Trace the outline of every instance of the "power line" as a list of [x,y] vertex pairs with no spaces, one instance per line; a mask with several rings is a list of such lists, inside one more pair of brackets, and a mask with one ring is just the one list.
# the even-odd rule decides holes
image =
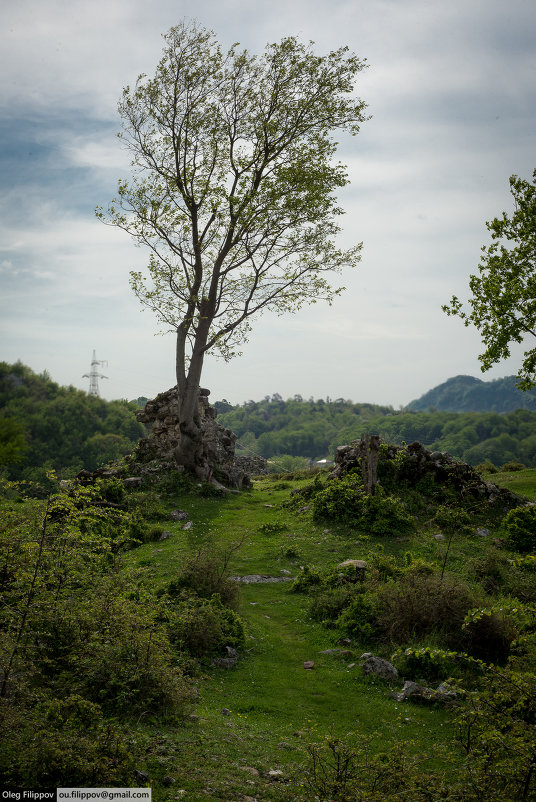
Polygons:
[[108,366],[108,362],[105,360],[97,360],[95,350],[93,350],[93,355],[90,372],[82,375],[84,376],[81,377],[90,379],[89,391],[89,395],[99,397],[99,393],[98,378],[107,379],[108,377],[98,372],[97,367],[101,365]]

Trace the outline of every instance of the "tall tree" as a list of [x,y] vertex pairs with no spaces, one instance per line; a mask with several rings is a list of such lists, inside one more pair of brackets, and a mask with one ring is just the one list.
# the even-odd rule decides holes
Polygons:
[[[514,213],[510,218],[504,211],[501,217],[485,223],[492,236],[492,245],[482,247],[483,257],[479,266],[479,275],[470,275],[469,286],[473,294],[469,300],[470,310],[465,312],[462,303],[455,295],[443,309],[448,315],[458,315],[467,326],[474,325],[480,333],[485,350],[479,357],[483,372],[510,354],[510,345],[514,342],[521,343],[528,337],[536,337],[536,169],[532,181],[524,180],[515,175],[510,176],[510,189],[514,202]],[[536,347],[529,348],[524,352],[524,358],[518,372],[518,388],[527,390],[536,385]]]
[[234,46],[224,55],[213,33],[193,24],[180,23],[166,34],[164,52],[153,79],[141,74],[133,88],[126,87],[118,108],[124,128],[120,136],[132,154],[133,179],[119,182],[118,195],[106,211],[96,210],[101,219],[130,233],[138,243],[150,247],[147,279],[141,272],[131,272],[131,284],[141,303],[152,309],[166,328],[176,333],[176,369],[180,414],[180,442],[176,454],[177,461],[206,479],[211,471],[203,456],[197,402],[204,358],[211,349],[228,361],[249,335],[251,317],[268,309],[283,313],[320,300],[332,301],[342,288],[331,287],[327,275],[359,262],[361,244],[345,251],[336,247],[337,218],[341,213],[335,193],[348,182],[345,166],[334,161],[336,145],[331,136],[338,128],[356,134],[365,118],[365,104],[353,94],[356,75],[367,65],[344,47],[320,57],[292,36],[268,46],[260,57]]

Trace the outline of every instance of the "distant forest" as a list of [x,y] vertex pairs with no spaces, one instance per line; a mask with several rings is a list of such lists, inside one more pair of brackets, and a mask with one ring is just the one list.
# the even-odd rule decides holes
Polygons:
[[52,381],[46,372],[38,375],[20,362],[12,365],[0,361],[0,470],[11,479],[22,479],[42,482],[47,470],[54,469],[61,476],[72,476],[83,468],[91,470],[130,452],[145,432],[144,426],[136,421],[134,412],[139,407],[135,402],[119,401],[109,402],[71,387],[62,387]]
[[510,461],[519,461],[530,467],[536,467],[536,411],[519,409],[509,413],[481,412],[456,413],[435,410],[426,412],[408,410],[396,411],[391,408],[367,404],[357,404],[343,399],[331,400],[304,400],[299,396],[285,401],[277,394],[260,402],[249,401],[239,406],[232,406],[224,402],[216,402],[219,413],[218,420],[239,435],[239,445],[248,453],[257,453],[269,458],[284,454],[306,457],[316,460],[333,457],[337,446],[359,438],[362,433],[379,434],[385,441],[398,444],[418,440],[432,450],[447,451],[453,456],[474,465],[488,461],[498,466]]
[[[456,377],[422,397],[435,399],[436,408],[395,410],[391,407],[331,398],[306,400],[298,395],[286,401],[277,393],[258,402],[248,401],[240,405],[232,405],[225,400],[215,402],[220,423],[234,431],[239,438],[237,453],[259,454],[282,466],[292,465],[292,459],[313,460],[332,459],[338,446],[358,438],[364,433],[379,434],[385,441],[396,443],[419,441],[429,448],[449,452],[452,456],[475,465],[489,461],[499,466],[511,460],[536,468],[536,411],[525,409],[510,411],[456,412],[437,409],[440,404],[466,403],[472,387],[482,394],[491,392],[487,401],[503,409],[507,402],[496,393],[503,382],[504,395],[510,404],[517,404],[516,391],[512,393],[514,379],[486,383],[470,377]],[[135,411],[148,400],[141,396],[135,401],[106,401],[71,387],[60,387],[45,373],[38,375],[21,363],[10,365],[2,361],[0,365],[0,475],[12,479],[43,480],[47,470],[54,469],[60,477],[70,477],[83,468],[91,470],[131,452],[146,430],[135,418]],[[531,394],[525,394],[524,401],[531,402]]]

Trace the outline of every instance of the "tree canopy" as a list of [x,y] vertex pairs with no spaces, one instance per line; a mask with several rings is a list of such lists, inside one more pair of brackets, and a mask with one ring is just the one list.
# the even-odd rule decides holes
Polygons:
[[[514,213],[509,217],[506,212],[486,224],[492,238],[492,243],[482,248],[483,255],[479,268],[479,275],[470,275],[469,286],[473,296],[469,299],[470,311],[464,310],[462,303],[455,295],[443,309],[449,315],[458,315],[467,326],[474,325],[480,333],[485,350],[479,357],[483,371],[488,370],[492,365],[509,356],[511,343],[523,343],[527,336],[536,337],[536,169],[532,181],[522,179],[515,175],[510,176],[510,189],[514,202]],[[536,386],[536,347],[529,348],[524,353],[524,358],[518,372],[519,388],[525,390]]]
[[125,88],[118,110],[124,127],[120,135],[132,155],[133,179],[119,182],[118,196],[106,211],[96,210],[101,219],[128,232],[151,252],[147,277],[139,271],[131,273],[131,284],[141,303],[152,309],[166,329],[176,333],[176,371],[181,416],[178,461],[206,477],[196,411],[204,355],[211,350],[228,359],[237,354],[250,330],[250,318],[269,309],[281,314],[321,300],[331,301],[343,288],[331,286],[328,275],[359,262],[360,244],[344,251],[335,244],[341,210],[336,192],[348,182],[345,166],[334,160],[336,146],[331,133],[337,129],[356,134],[365,118],[365,103],[354,95],[355,76],[367,65],[343,47],[322,57],[292,36],[268,45],[260,57],[234,46],[224,54],[213,33],[193,23],[181,23],[166,34],[164,52],[153,79],[141,74],[133,88]]

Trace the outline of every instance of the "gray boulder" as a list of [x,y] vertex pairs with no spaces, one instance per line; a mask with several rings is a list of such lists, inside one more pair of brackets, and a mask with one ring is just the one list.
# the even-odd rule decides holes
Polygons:
[[366,657],[365,661],[362,665],[363,674],[371,676],[376,676],[389,681],[396,681],[398,678],[398,673],[396,668],[391,663],[384,659],[367,653],[368,654],[361,657]]

